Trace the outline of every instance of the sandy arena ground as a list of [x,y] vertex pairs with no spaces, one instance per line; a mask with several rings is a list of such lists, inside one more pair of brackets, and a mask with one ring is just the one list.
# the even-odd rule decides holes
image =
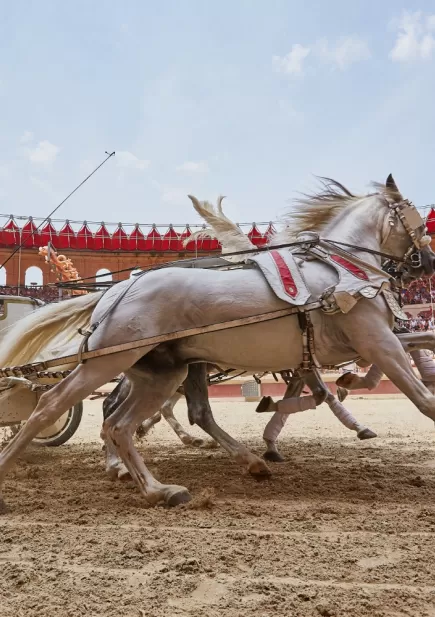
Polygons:
[[[5,617],[69,617],[84,616],[126,617],[219,616],[364,617],[435,616],[435,431],[432,423],[403,398],[371,399],[348,401],[353,413],[381,436],[377,439],[361,443],[337,422],[327,408],[294,416],[288,423],[281,443],[288,462],[273,466],[273,479],[259,483],[232,462],[224,451],[185,448],[163,422],[155,427],[148,442],[142,442],[141,451],[158,478],[166,482],[187,485],[195,497],[191,505],[173,509],[147,507],[133,485],[110,482],[105,476],[99,435],[101,400],[85,404],[87,415],[76,437],[66,446],[55,449],[31,447],[6,482],[5,495],[12,512],[0,518],[0,616]],[[213,401],[216,417],[229,432],[246,442],[255,452],[262,452],[261,433],[267,418],[254,414],[255,403]],[[177,405],[176,416],[187,426],[184,404]]]

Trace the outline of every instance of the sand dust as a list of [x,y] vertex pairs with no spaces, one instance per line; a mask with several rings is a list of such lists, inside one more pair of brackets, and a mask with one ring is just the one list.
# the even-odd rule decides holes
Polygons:
[[[296,616],[435,617],[435,563],[435,433],[433,424],[404,399],[369,399],[348,401],[355,415],[381,436],[374,441],[360,442],[338,423],[326,407],[292,417],[280,443],[288,462],[273,465],[273,479],[259,483],[250,477],[221,450],[190,449],[182,445],[162,421],[140,448],[147,463],[161,481],[186,485],[195,497],[196,507],[148,508],[133,485],[110,482],[105,476],[99,434],[102,401],[86,402],[86,417],[77,435],[68,445],[55,449],[31,447],[6,481],[5,496],[12,512],[0,518],[0,614],[4,617],[74,617],[78,616],[133,617],[193,616],[257,617]],[[254,414],[254,403],[213,402],[216,418],[230,432],[258,453],[262,452],[261,433],[267,418]],[[185,408],[181,402],[176,409],[177,418],[187,427]]]

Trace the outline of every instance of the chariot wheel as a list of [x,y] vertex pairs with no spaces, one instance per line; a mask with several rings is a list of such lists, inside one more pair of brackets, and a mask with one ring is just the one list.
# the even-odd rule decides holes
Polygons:
[[44,430],[33,440],[33,443],[44,446],[53,447],[64,445],[76,432],[81,422],[83,411],[83,402],[80,402],[59,418],[55,423]]

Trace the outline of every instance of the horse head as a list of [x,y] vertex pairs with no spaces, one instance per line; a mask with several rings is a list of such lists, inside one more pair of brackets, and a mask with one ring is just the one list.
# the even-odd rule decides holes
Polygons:
[[427,233],[425,222],[416,208],[411,202],[403,197],[392,175],[390,173],[385,184],[385,195],[390,213],[384,224],[383,246],[387,252],[397,250],[395,244],[400,246],[399,253],[404,250],[403,260],[399,262],[398,273],[405,286],[416,279],[431,277],[435,272],[435,254],[430,246],[431,238]]

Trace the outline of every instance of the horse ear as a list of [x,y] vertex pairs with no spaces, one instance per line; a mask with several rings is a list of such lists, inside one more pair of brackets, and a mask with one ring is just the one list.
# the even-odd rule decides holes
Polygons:
[[386,183],[386,188],[390,190],[398,193],[400,192],[393,177],[391,173],[390,173],[387,178]]
[[393,174],[389,174],[386,181],[386,186],[387,190],[393,198],[399,199],[403,199],[403,197],[392,175]]

